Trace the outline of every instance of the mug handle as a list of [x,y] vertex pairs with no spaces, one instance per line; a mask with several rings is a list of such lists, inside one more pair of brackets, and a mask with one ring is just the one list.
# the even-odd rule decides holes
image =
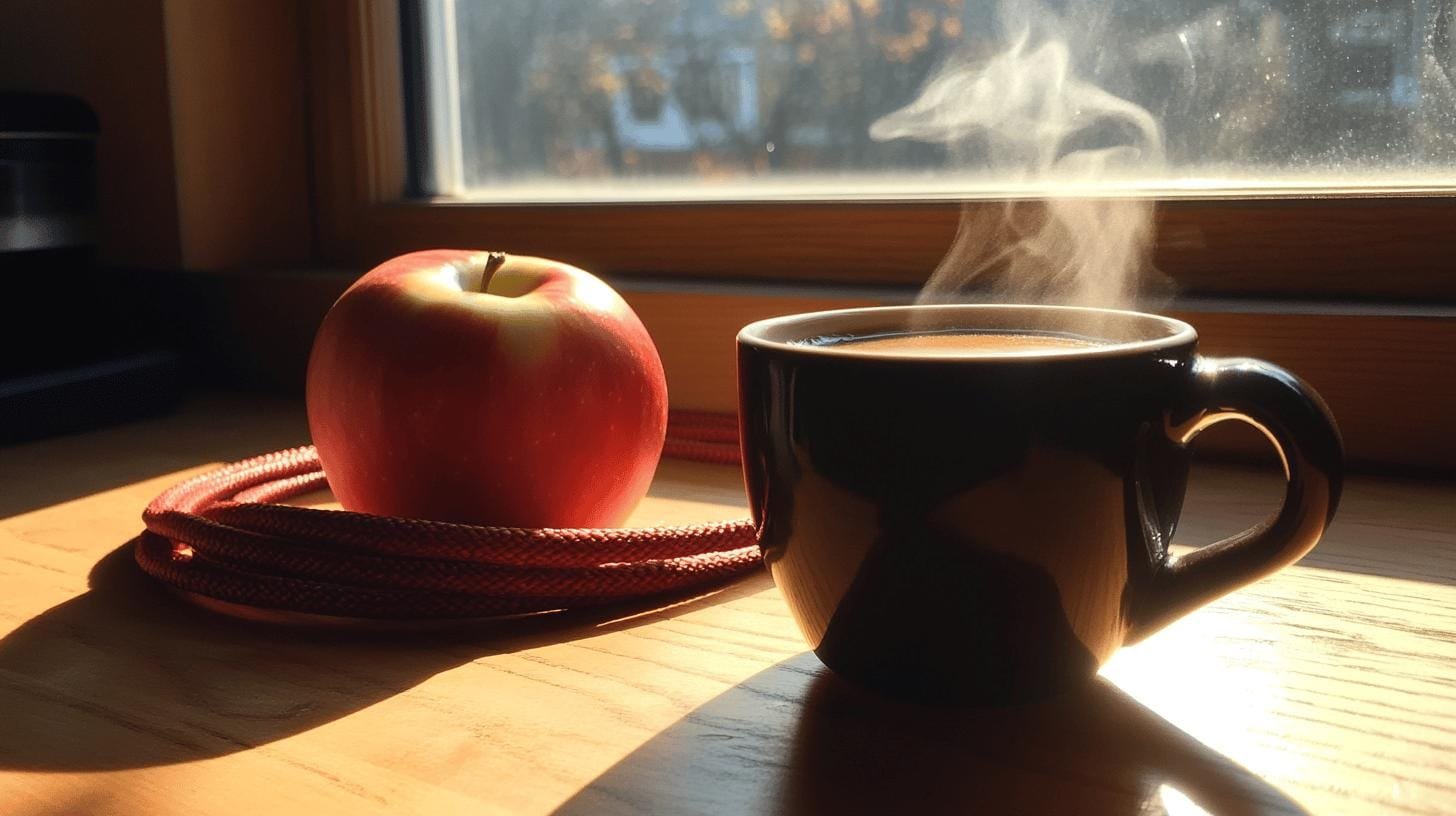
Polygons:
[[1343,445],[1335,421],[1317,391],[1290,372],[1267,362],[1248,358],[1197,358],[1192,367],[1191,395],[1187,407],[1168,417],[1165,430],[1172,441],[1185,446],[1207,427],[1228,420],[1242,420],[1259,429],[1272,442],[1283,463],[1287,484],[1283,505],[1271,520],[1176,559],[1166,555],[1137,599],[1131,612],[1126,642],[1137,642],[1201,605],[1296,562],[1317,544],[1335,513],[1343,484]]

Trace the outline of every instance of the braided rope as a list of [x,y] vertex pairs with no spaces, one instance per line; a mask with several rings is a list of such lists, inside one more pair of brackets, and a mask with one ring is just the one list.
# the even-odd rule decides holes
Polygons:
[[[233,463],[178,483],[154,499],[142,514],[146,528],[135,544],[135,560],[146,573],[177,590],[251,608],[351,618],[409,621],[467,618],[579,608],[689,588],[742,574],[760,563],[751,525],[747,519],[689,526],[628,529],[538,529],[487,527],[281,505],[277,502],[328,486],[312,446],[275,452]],[[673,411],[664,456],[723,464],[739,463],[736,420],[729,415]]]

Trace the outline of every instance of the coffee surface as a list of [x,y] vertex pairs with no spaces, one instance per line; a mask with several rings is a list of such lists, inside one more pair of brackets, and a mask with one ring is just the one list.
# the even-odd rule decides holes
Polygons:
[[986,332],[926,332],[880,335],[842,340],[832,345],[887,355],[907,355],[966,356],[1059,351],[1073,349],[1094,348],[1108,344],[1091,340],[1052,334]]

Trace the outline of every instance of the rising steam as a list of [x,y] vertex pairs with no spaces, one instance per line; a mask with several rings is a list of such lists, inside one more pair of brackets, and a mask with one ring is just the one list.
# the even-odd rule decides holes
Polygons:
[[[877,140],[906,139],[945,145],[957,168],[977,168],[1012,186],[1034,191],[1026,200],[1003,204],[967,204],[952,246],[920,294],[919,303],[965,300],[965,290],[974,286],[1000,301],[1130,308],[1157,277],[1149,262],[1154,204],[1146,199],[1107,197],[1107,181],[1155,175],[1165,163],[1162,129],[1148,111],[1079,77],[1060,20],[1048,11],[1024,12],[1025,5],[1008,0],[1001,7],[1002,27],[1018,32],[1003,51],[988,59],[961,58],[947,63],[930,78],[916,100],[872,124],[870,135]],[[1083,27],[1078,36],[1085,42],[1091,33]]]

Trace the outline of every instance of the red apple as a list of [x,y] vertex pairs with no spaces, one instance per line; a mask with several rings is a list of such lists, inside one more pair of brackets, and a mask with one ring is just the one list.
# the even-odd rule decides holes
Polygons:
[[431,250],[402,255],[375,268],[350,287],[330,309],[316,337],[307,372],[307,406],[310,429],[331,488],[346,510],[487,525],[534,527],[594,527],[619,525],[647,490],[663,446],[667,412],[666,382],[656,347],[636,315],[613,289],[581,269],[546,259],[461,250]]

